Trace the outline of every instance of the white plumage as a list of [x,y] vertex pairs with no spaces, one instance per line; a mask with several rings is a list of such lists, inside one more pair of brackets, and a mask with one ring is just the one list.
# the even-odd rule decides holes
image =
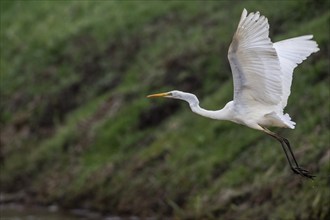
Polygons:
[[164,97],[180,99],[188,102],[192,111],[203,116],[220,120],[227,120],[253,128],[264,132],[280,141],[290,165],[293,171],[306,177],[312,178],[308,171],[300,167],[296,161],[288,140],[268,130],[266,127],[272,126],[289,128],[293,129],[296,123],[291,121],[291,117],[283,112],[290,94],[292,79],[293,69],[310,55],[310,54],[319,50],[317,43],[312,40],[313,35],[306,35],[272,43],[269,37],[269,26],[267,18],[263,16],[258,12],[254,13],[248,13],[244,8],[237,29],[234,35],[228,51],[228,57],[232,71],[234,87],[234,95],[233,100],[227,103],[224,108],[215,111],[205,110],[199,106],[199,101],[194,94],[182,92],[176,90],[164,93],[154,94],[147,97]]
[[303,36],[292,38],[280,41],[273,44],[278,56],[280,64],[282,76],[282,100],[281,104],[283,109],[287,105],[287,101],[290,94],[290,90],[292,81],[292,76],[294,68],[309,56],[310,54],[319,50],[317,43],[311,39],[313,38],[313,35],[307,35]]
[[269,27],[267,18],[260,16],[259,12],[247,14],[247,11],[244,9],[236,32],[234,36],[228,52],[228,57],[232,71],[234,83],[234,108],[240,110],[237,116],[241,123],[255,129],[263,130],[263,126],[272,126],[294,128],[295,124],[288,114],[283,114],[283,110],[286,105],[289,96],[292,79],[292,75],[294,68],[312,53],[319,50],[315,41],[312,41],[312,35],[302,36],[281,41],[273,44],[269,37]]

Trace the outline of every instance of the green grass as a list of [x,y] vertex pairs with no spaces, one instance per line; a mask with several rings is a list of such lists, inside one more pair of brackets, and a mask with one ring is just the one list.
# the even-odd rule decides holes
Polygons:
[[[181,219],[329,219],[329,128],[329,17],[329,4],[324,1],[299,1],[168,1],[1,1],[1,43],[0,91],[1,155],[3,159],[0,176],[1,191],[12,192],[22,190],[36,202],[47,204],[55,203],[68,208],[84,207],[113,214],[166,217]],[[269,18],[271,38],[275,41],[304,34],[313,34],[321,50],[309,58],[295,70],[292,91],[286,110],[298,124],[295,130],[273,129],[291,141],[299,163],[318,176],[313,182],[294,175],[289,168],[279,143],[257,131],[227,122],[214,121],[194,115],[186,104],[173,100],[149,100],[145,98],[146,94],[176,89],[197,93],[203,107],[216,110],[232,99],[232,79],[227,58],[227,51],[243,7],[252,12],[258,10]]]

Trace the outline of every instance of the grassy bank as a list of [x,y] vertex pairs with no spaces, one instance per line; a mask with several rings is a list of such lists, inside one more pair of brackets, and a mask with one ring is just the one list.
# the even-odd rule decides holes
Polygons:
[[[82,207],[120,215],[157,216],[167,216],[186,219],[326,219],[330,217],[329,201],[330,195],[329,78],[329,4],[324,1],[299,1],[172,1],[56,1],[1,1],[1,89],[0,117],[1,127],[1,191],[10,192],[24,191],[34,202],[46,204],[58,204],[64,207]],[[313,34],[321,49],[296,69],[287,111],[297,123],[296,130],[272,129],[290,139],[299,162],[317,176],[313,182],[292,174],[278,142],[256,131],[227,122],[214,121],[194,115],[185,104],[174,100],[149,100],[144,97],[150,93],[178,89],[197,94],[203,107],[216,110],[232,99],[232,79],[227,58],[227,51],[243,8],[252,11],[260,10],[269,19],[271,36],[274,41],[305,34]]]

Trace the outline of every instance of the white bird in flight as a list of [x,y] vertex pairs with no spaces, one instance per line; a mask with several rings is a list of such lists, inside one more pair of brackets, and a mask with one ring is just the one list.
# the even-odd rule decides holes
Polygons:
[[319,50],[317,43],[312,40],[313,35],[307,35],[288,39],[272,43],[269,37],[269,26],[267,18],[263,16],[258,12],[248,14],[244,8],[236,32],[233,37],[228,53],[228,57],[233,76],[234,92],[233,100],[227,103],[222,109],[214,111],[204,109],[200,107],[198,98],[193,94],[175,90],[169,92],[154,94],[146,97],[164,97],[178,99],[188,102],[192,111],[205,117],[220,120],[227,120],[250,127],[251,128],[262,131],[278,140],[281,144],[291,168],[295,173],[310,178],[315,177],[310,172],[300,167],[297,162],[287,139],[267,129],[270,126],[289,128],[294,129],[296,123],[292,121],[288,113],[284,114],[283,109],[286,107],[292,81],[293,69],[311,54]]

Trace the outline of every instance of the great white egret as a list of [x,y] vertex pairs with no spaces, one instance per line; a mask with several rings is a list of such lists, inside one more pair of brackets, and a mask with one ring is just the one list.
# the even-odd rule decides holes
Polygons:
[[276,139],[280,142],[290,166],[294,173],[299,174],[308,178],[313,178],[309,171],[299,166],[287,139],[267,129],[270,126],[289,128],[294,129],[296,123],[292,121],[289,114],[283,114],[283,109],[286,107],[292,81],[293,69],[311,54],[319,50],[317,43],[312,40],[313,35],[307,35],[288,39],[272,43],[269,37],[269,26],[267,18],[263,16],[258,12],[248,14],[244,8],[236,32],[229,47],[228,56],[233,77],[234,89],[234,95],[233,100],[227,103],[222,109],[214,111],[206,110],[200,107],[198,98],[193,94],[175,90],[169,92],[154,94],[146,97],[164,97],[178,99],[188,102],[192,111],[205,117],[220,120],[227,120],[250,127],[251,128],[262,131]]

